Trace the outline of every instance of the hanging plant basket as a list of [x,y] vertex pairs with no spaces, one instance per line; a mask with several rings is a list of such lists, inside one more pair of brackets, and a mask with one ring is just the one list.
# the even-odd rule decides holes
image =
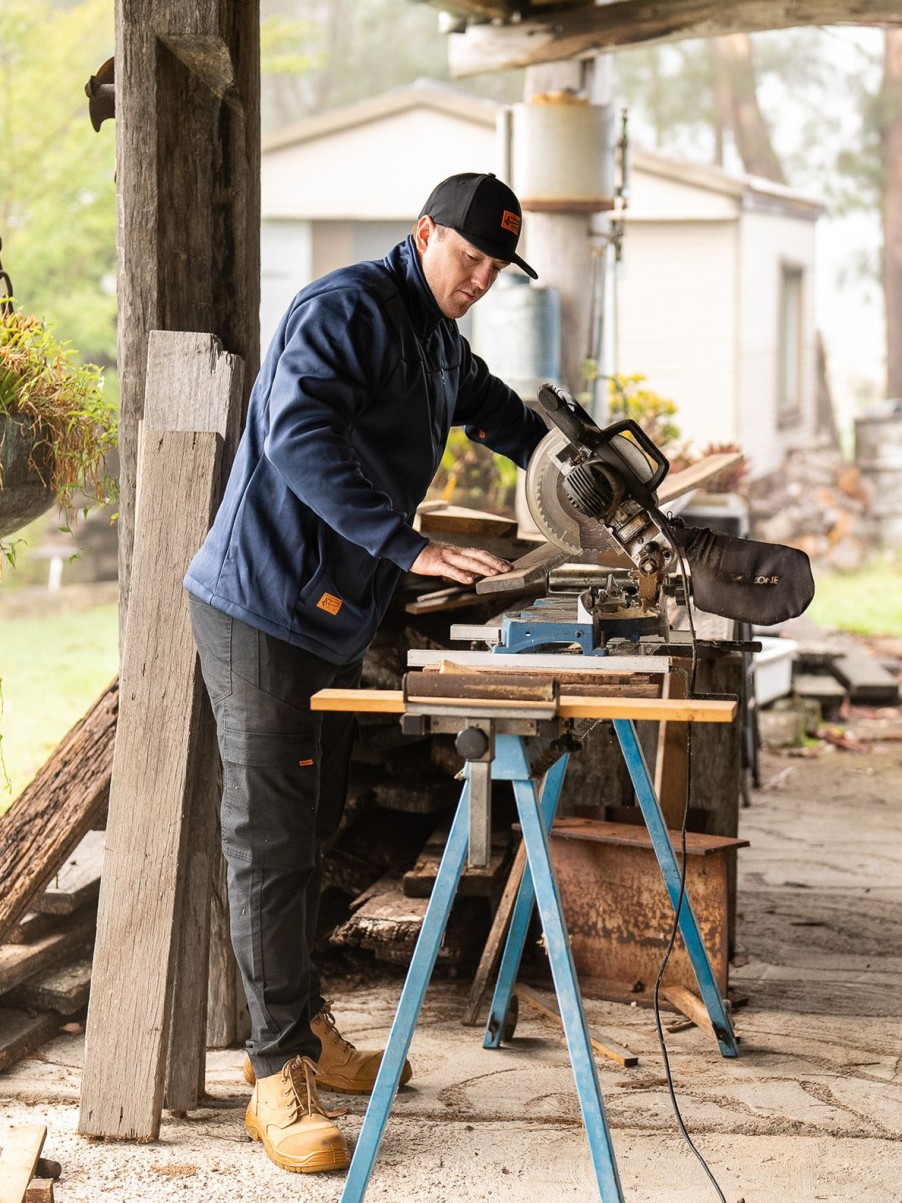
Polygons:
[[95,365],[79,365],[69,345],[57,341],[44,323],[19,311],[0,311],[0,540],[8,536],[55,505],[68,512],[77,494],[86,494],[98,503],[108,499],[114,484],[105,472],[105,456],[116,444],[116,414],[102,396],[102,374]]
[[50,509],[54,501],[54,493],[50,485],[52,463],[49,447],[27,420],[5,413],[0,414],[0,539],[4,538],[20,529]]

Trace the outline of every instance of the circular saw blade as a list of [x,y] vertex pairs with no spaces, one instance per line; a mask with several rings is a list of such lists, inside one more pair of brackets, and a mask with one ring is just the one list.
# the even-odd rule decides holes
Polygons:
[[559,456],[570,443],[563,431],[556,429],[549,432],[541,441],[530,459],[526,472],[525,492],[529,511],[541,534],[550,542],[575,555],[587,551],[620,550],[616,542],[602,523],[580,513],[568,498],[563,488]]

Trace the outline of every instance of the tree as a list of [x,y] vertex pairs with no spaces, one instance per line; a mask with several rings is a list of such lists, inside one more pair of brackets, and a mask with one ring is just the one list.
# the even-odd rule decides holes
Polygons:
[[115,199],[113,139],[96,135],[89,121],[84,87],[89,76],[113,53],[113,7],[108,0],[83,0],[64,8],[46,0],[4,0],[0,28],[0,234],[3,240],[3,263],[12,280],[18,303],[53,324],[59,337],[71,341],[83,358],[110,365],[115,360]]

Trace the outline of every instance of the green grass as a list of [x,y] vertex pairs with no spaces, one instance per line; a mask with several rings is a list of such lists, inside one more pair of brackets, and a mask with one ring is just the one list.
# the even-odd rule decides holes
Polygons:
[[902,560],[888,558],[874,562],[855,572],[816,576],[816,593],[808,614],[818,625],[866,635],[902,636]]
[[20,792],[27,785],[68,730],[85,713],[118,671],[118,608],[115,602],[80,611],[49,613],[35,617],[3,616],[0,649],[0,685],[3,697],[3,711],[0,720],[0,744],[11,788],[0,787],[0,813],[6,810]]

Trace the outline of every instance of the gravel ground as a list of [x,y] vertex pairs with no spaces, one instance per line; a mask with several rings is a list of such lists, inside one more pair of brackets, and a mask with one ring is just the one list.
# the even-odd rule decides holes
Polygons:
[[[832,750],[812,760],[763,756],[763,788],[742,815],[742,834],[752,845],[740,854],[739,933],[745,964],[732,970],[731,982],[750,997],[736,1017],[741,1057],[726,1062],[705,1032],[692,1028],[668,1037],[676,1088],[686,1122],[730,1203],[902,1203],[902,747],[888,744],[862,756]],[[414,1079],[397,1098],[366,1198],[376,1203],[522,1203],[557,1199],[598,1200],[567,1055],[555,1025],[523,1008],[514,1044],[498,1052],[483,1051],[479,1032],[459,1024],[467,985],[441,981],[431,987],[411,1051]],[[165,1117],[159,1141],[141,1146],[89,1140],[76,1135],[82,1037],[62,1035],[0,1079],[0,1114],[4,1123],[41,1122],[49,1127],[45,1153],[64,1166],[56,1192],[58,1203],[119,1202],[244,1203],[291,1198],[317,1203],[340,1199],[341,1175],[298,1176],[281,1173],[244,1134],[241,1112],[249,1094],[240,1076],[239,1050],[209,1054],[205,1105],[184,1119]],[[640,1055],[633,1070],[600,1059],[597,1066],[627,1203],[700,1203],[718,1198],[677,1130],[664,1083],[651,1013],[641,1008],[587,1000],[588,1020]],[[333,982],[339,1026],[362,1047],[378,1045],[390,1025],[402,980],[382,973],[364,983]],[[328,1095],[331,1106],[350,1105],[343,1125],[352,1141],[359,1131],[366,1100]]]

